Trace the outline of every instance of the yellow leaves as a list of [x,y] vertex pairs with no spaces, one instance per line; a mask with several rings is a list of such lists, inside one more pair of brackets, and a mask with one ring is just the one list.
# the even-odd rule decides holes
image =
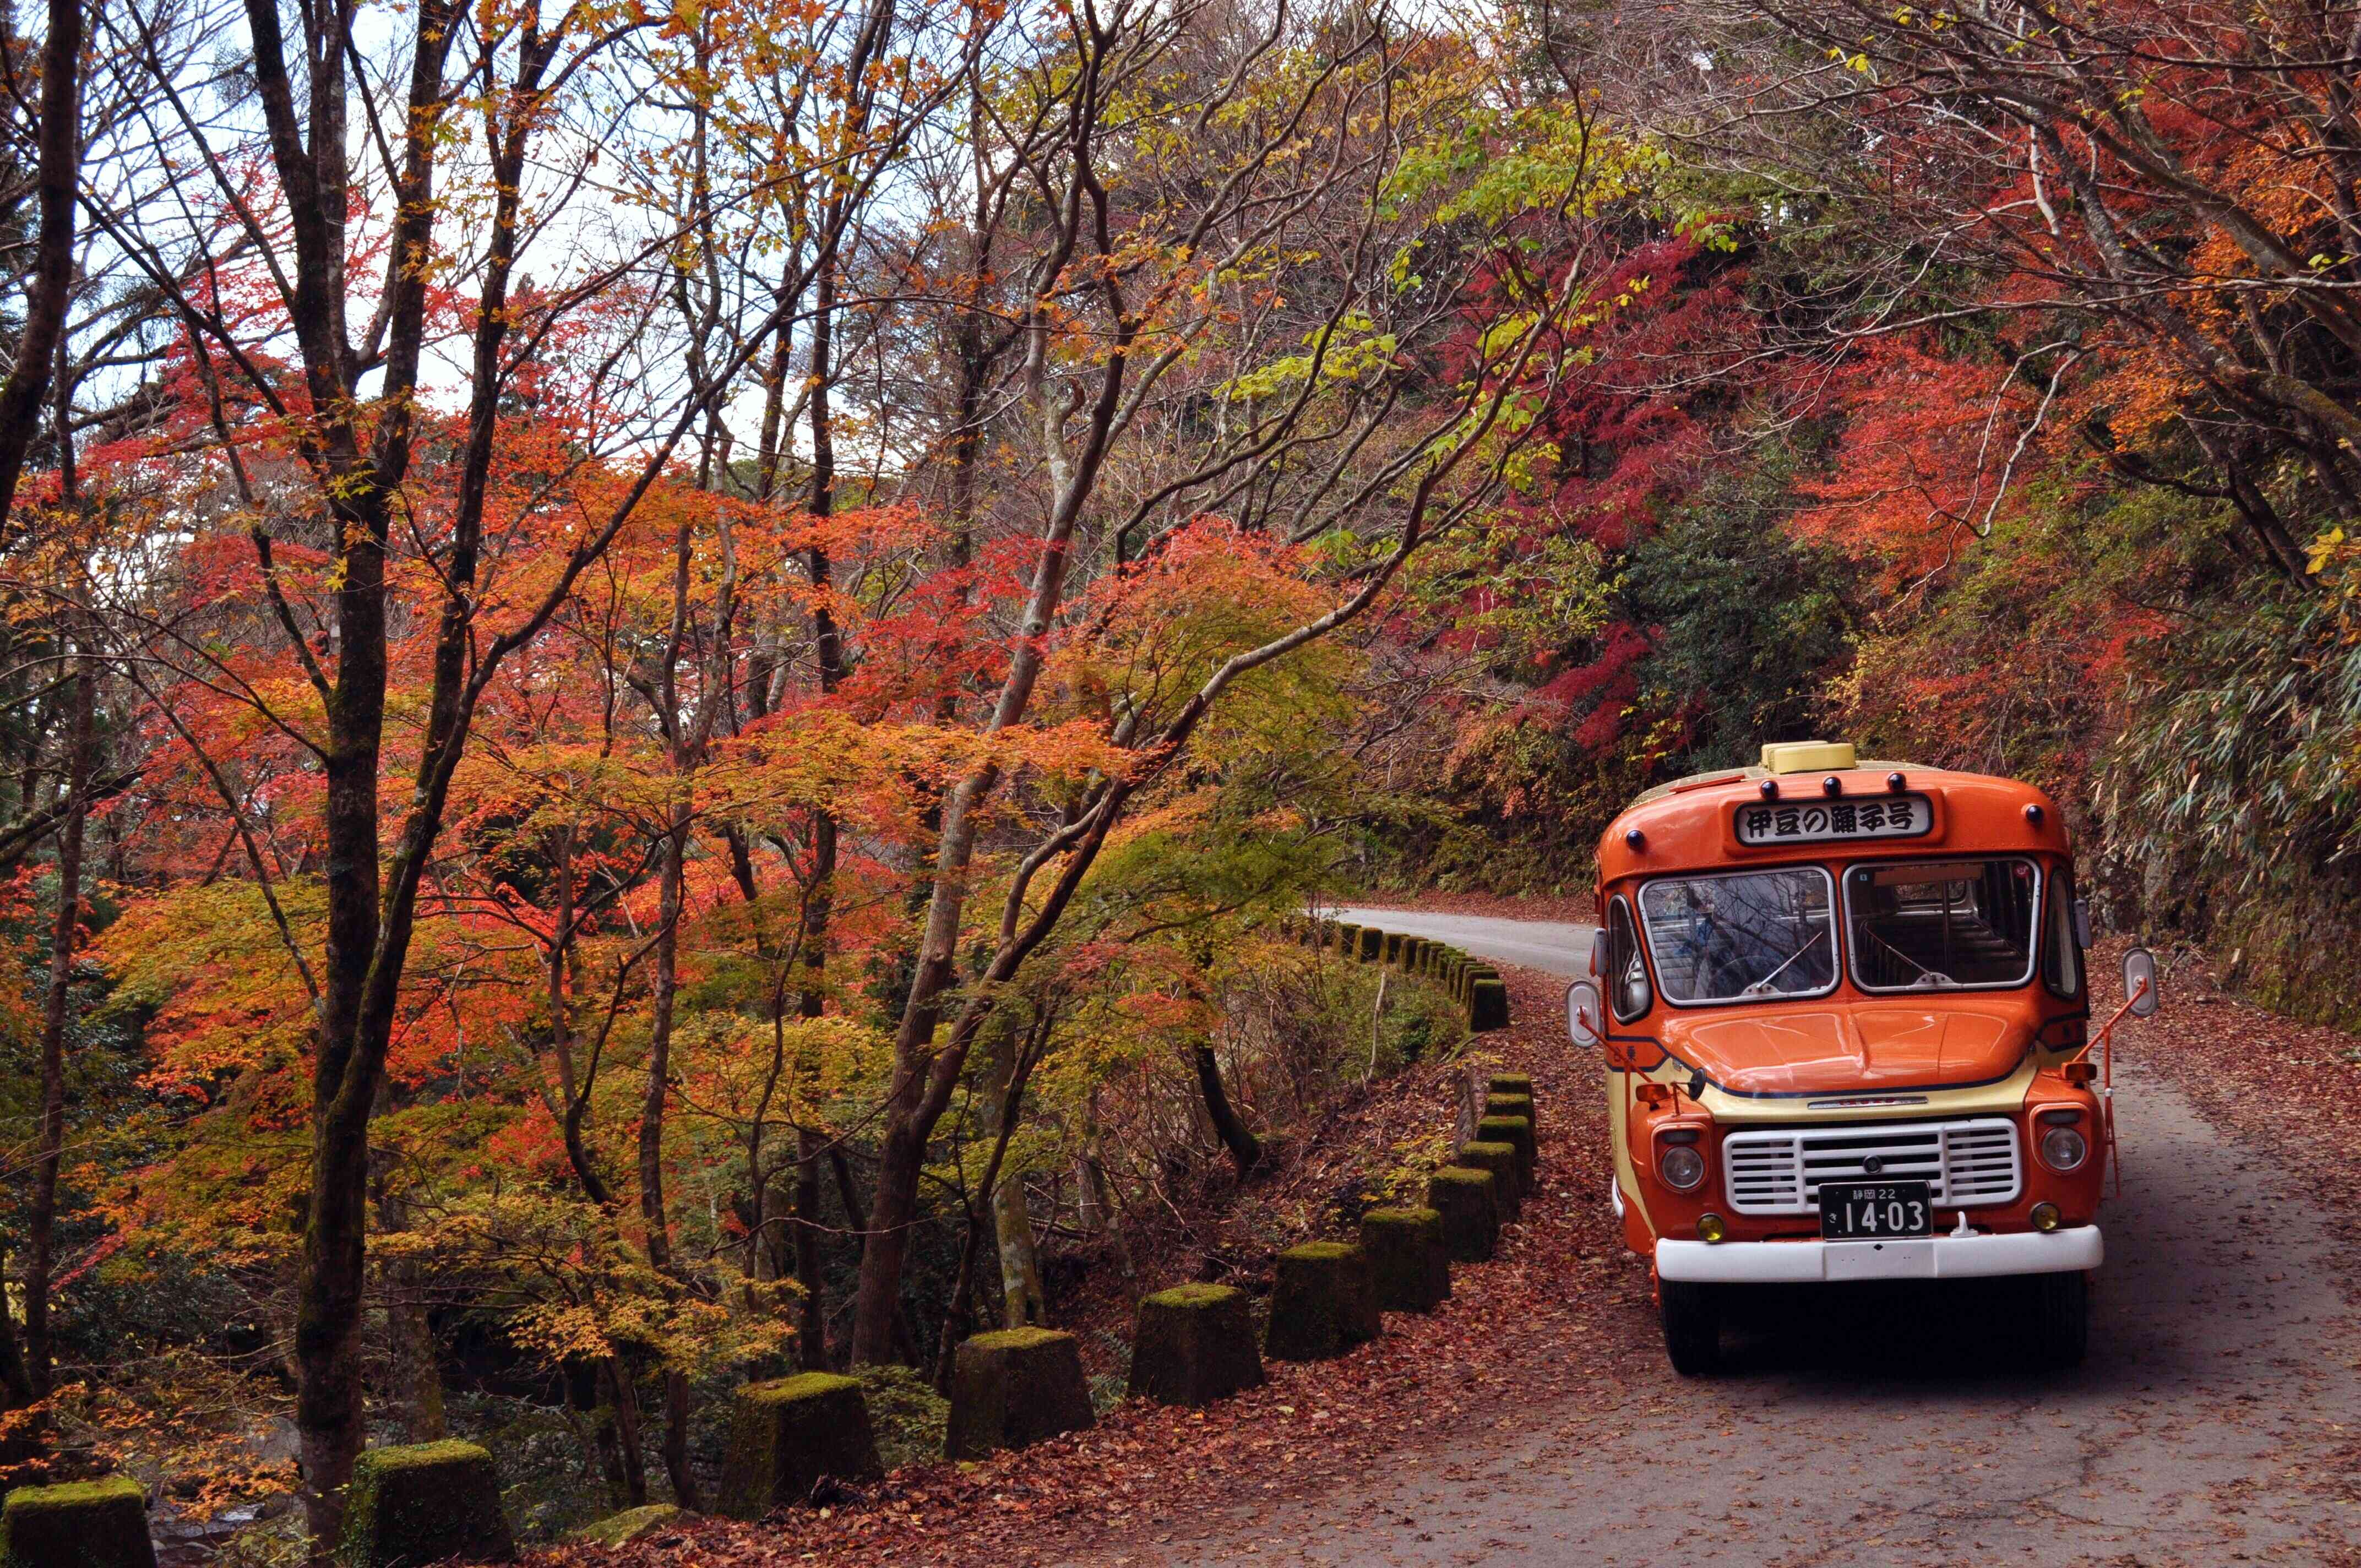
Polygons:
[[2317,537],[2309,547],[2307,571],[2311,575],[2319,575],[2334,556],[2341,553],[2346,540],[2345,531],[2340,526]]
[[[148,1035],[158,1049],[152,1078],[164,1084],[201,1084],[219,1074],[286,1064],[307,1047],[310,1019],[305,993],[258,888],[247,881],[225,880],[133,898],[91,949],[118,977],[117,1004],[153,1010]],[[324,904],[317,883],[297,879],[279,884],[279,899],[300,940],[317,941]]]
[[2335,597],[2348,636],[2361,635],[2361,540],[2350,537],[2346,529],[2340,525],[2316,536],[2307,547],[2306,573],[2321,580]]
[[371,1245],[379,1251],[408,1246],[411,1259],[438,1258],[446,1266],[493,1269],[511,1289],[510,1337],[553,1366],[576,1357],[598,1357],[631,1351],[650,1355],[665,1367],[696,1376],[777,1354],[792,1341],[793,1282],[752,1280],[733,1269],[725,1255],[706,1265],[707,1288],[694,1292],[647,1263],[643,1250],[594,1204],[511,1188],[477,1192],[432,1212],[433,1224],[420,1224],[404,1243],[396,1233],[380,1234]]
[[1244,401],[1291,391],[1315,376],[1323,385],[1345,386],[1377,375],[1395,363],[1400,343],[1395,334],[1378,332],[1367,314],[1354,311],[1339,321],[1333,331],[1325,327],[1304,335],[1304,352],[1279,356],[1234,378],[1221,392],[1233,401]]

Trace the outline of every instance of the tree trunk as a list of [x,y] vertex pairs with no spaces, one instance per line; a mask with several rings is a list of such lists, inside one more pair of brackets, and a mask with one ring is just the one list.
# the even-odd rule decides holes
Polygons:
[[41,1093],[34,1185],[28,1218],[28,1254],[25,1282],[26,1350],[29,1385],[36,1398],[46,1398],[51,1393],[54,1361],[49,1321],[55,1256],[55,1217],[65,1128],[64,1044],[75,949],[81,922],[81,877],[93,734],[94,675],[85,650],[76,650],[76,671],[71,681],[71,734],[68,784],[70,806],[60,835],[57,868],[59,888],[40,1048]]
[[630,1370],[620,1356],[609,1355],[601,1362],[601,1376],[608,1394],[616,1460],[620,1465],[629,1507],[636,1508],[647,1505],[648,1496],[636,1392]]
[[857,1364],[885,1364],[895,1360],[902,1271],[907,1245],[907,1228],[916,1218],[917,1174],[923,1166],[926,1136],[907,1115],[893,1114],[880,1146],[878,1179],[865,1229],[852,1330],[852,1360]]
[[[638,1140],[640,1201],[649,1263],[662,1275],[675,1277],[664,1183],[663,1142],[669,1092],[669,1059],[677,990],[677,938],[684,907],[685,858],[689,828],[689,807],[685,799],[673,806],[661,871],[659,928],[654,949],[653,1013]],[[689,1400],[685,1375],[667,1370],[664,1382],[665,1431],[661,1451],[677,1505],[686,1509],[698,1510],[697,1491],[686,1460]]]
[[28,447],[41,422],[37,411],[42,408],[64,333],[74,269],[76,192],[80,163],[78,71],[82,32],[82,0],[49,0],[47,31],[41,56],[38,168],[36,173],[39,223],[32,274],[14,348],[16,358],[0,388],[0,519],[9,514]]
[[996,1136],[988,1200],[1002,1283],[1002,1322],[1005,1329],[1044,1325],[1046,1317],[1038,1252],[1021,1174],[1005,1168],[1004,1160],[1021,1115],[1022,1062],[1029,1038],[1012,1028],[994,1029],[984,1070],[984,1092],[980,1109],[984,1124]]
[[388,1307],[402,1367],[406,1398],[405,1434],[412,1444],[436,1442],[449,1436],[437,1345],[425,1307],[418,1298],[423,1283],[415,1269],[405,1266],[401,1271],[402,1296]]
[[811,1130],[798,1126],[794,1190],[794,1243],[796,1277],[802,1290],[798,1312],[798,1365],[807,1370],[822,1370],[828,1365],[820,1215],[821,1195],[819,1177],[820,1140]]
[[972,1307],[973,1280],[982,1247],[983,1223],[971,1212],[969,1223],[965,1229],[961,1255],[938,1338],[936,1366],[932,1381],[938,1392],[949,1397],[952,1391],[958,1344],[972,1332],[974,1314]]
[[[827,1365],[826,1322],[818,1170],[820,1140],[812,1130],[798,1125],[795,1193],[796,1274],[803,1293],[798,1320],[800,1365],[816,1370]],[[839,859],[839,825],[832,814],[823,810],[813,813],[811,869],[797,947],[802,970],[798,999],[799,1016],[809,1021],[825,1013],[828,950],[833,910],[833,880]],[[831,388],[835,274],[833,265],[822,263],[814,280],[816,310],[810,331],[810,425],[814,463],[807,495],[807,508],[813,517],[832,517],[835,499]],[[830,609],[816,602],[813,625],[818,681],[823,698],[835,694],[845,674],[842,636]],[[807,565],[816,594],[830,587],[832,565],[827,551],[815,547],[807,553]],[[798,1061],[798,1078],[808,1082],[807,1065]]]
[[1200,1043],[1193,1047],[1192,1055],[1202,1097],[1213,1129],[1229,1154],[1241,1179],[1246,1176],[1261,1157],[1261,1146],[1235,1113],[1222,1080],[1215,1053],[1211,1044]]
[[669,1369],[664,1373],[665,1431],[661,1451],[676,1505],[689,1511],[701,1511],[701,1504],[688,1460],[687,1446],[691,1400],[686,1373]]

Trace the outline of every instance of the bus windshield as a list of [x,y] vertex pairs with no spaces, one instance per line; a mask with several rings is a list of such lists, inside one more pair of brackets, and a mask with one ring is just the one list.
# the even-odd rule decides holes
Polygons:
[[1642,923],[1664,996],[1678,1005],[1815,994],[1834,987],[1837,971],[1833,889],[1826,871],[1814,867],[1658,880],[1642,887],[1640,896]]
[[1865,991],[2021,985],[2031,979],[2035,956],[2039,881],[2036,867],[2026,860],[2009,858],[1946,862],[1855,866],[1846,873],[1846,903],[1854,980]]

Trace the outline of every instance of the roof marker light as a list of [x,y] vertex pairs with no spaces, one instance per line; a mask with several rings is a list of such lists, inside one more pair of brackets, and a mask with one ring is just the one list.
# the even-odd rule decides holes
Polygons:
[[1821,786],[1825,795],[1833,796],[1840,795],[1842,791],[1841,780],[1836,775],[1830,774],[1823,779]]
[[2045,815],[2043,807],[2037,804],[2027,804],[2024,809],[2024,816],[2029,824],[2037,828],[2042,824]]
[[1904,773],[1897,771],[1887,774],[1886,783],[1890,791],[1900,792],[1905,789],[1906,782]]
[[1779,784],[1775,779],[1766,778],[1760,782],[1758,786],[1760,794],[1767,798],[1776,797],[1779,794]]
[[1645,842],[1645,835],[1641,829],[1634,828],[1627,830],[1623,838],[1628,847],[1635,850],[1642,849]]

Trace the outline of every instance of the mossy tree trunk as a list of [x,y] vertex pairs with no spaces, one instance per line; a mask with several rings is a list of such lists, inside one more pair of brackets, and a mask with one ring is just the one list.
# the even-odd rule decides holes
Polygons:
[[1002,1283],[1002,1323],[1011,1329],[1042,1325],[1047,1320],[1038,1251],[1021,1173],[1007,1169],[1004,1153],[1017,1125],[1024,1081],[1037,1055],[1036,1042],[1047,1043],[1047,1020],[1038,1017],[1032,1029],[1021,1033],[1012,1026],[995,1025],[989,1033],[983,1091],[983,1120],[997,1139],[987,1197]]
[[[968,1221],[965,1243],[938,1343],[936,1383],[939,1392],[950,1389],[958,1343],[973,1323],[970,1306],[982,1236],[986,1223],[994,1224],[995,1236],[1004,1239],[997,1200],[1003,1187],[1016,1185],[1002,1175],[1008,1147],[1020,1120],[1024,1091],[1054,1029],[1054,1012],[1038,1010],[1020,1038],[1015,1031],[996,1026],[984,1042],[989,1064],[981,1093],[986,1102],[984,1123],[994,1133],[994,1142],[976,1191],[963,1198]],[[1033,1250],[1029,1216],[1023,1212],[1020,1189],[1018,1216],[1024,1234],[1023,1254],[1015,1266],[1027,1272],[1024,1279],[1011,1284],[1004,1275],[1004,1311],[1046,1310],[1042,1299],[1037,1255]],[[1031,1292],[1029,1309],[1018,1293],[1027,1284]],[[1000,1252],[1004,1271],[1010,1266],[1005,1242]],[[999,1076],[1004,1057],[1007,1077]]]

